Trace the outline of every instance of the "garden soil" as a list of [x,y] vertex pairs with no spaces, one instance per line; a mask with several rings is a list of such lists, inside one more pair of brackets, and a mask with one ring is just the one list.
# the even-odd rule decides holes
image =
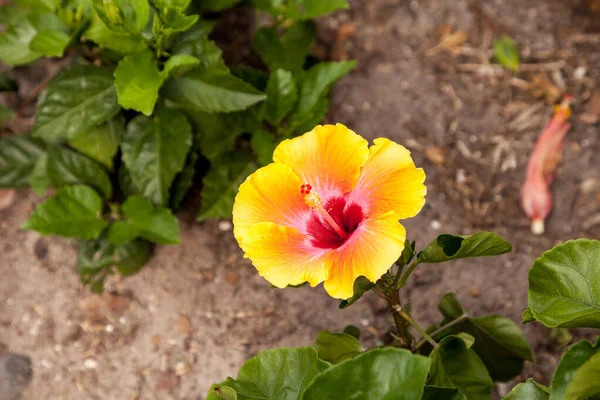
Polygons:
[[[411,302],[414,317],[424,325],[441,321],[436,306],[443,293],[454,292],[471,315],[503,314],[518,322],[527,302],[527,272],[535,258],[555,244],[577,237],[600,238],[600,133],[594,122],[600,112],[593,99],[600,77],[600,18],[598,1],[532,0],[447,1],[445,0],[352,1],[351,8],[319,20],[319,35],[313,54],[330,59],[358,59],[358,67],[334,88],[328,122],[341,122],[369,139],[384,136],[406,145],[427,173],[428,202],[420,215],[406,222],[409,237],[422,247],[441,233],[467,234],[480,230],[497,231],[514,245],[512,253],[498,257],[419,267],[410,281],[403,302]],[[310,346],[321,329],[339,331],[349,324],[359,326],[365,346],[383,342],[392,322],[382,302],[371,293],[346,310],[339,310],[337,301],[328,297],[323,288],[273,289],[255,271],[236,245],[229,221],[195,222],[191,212],[180,214],[182,246],[159,246],[149,264],[137,276],[111,281],[105,294],[95,296],[82,286],[75,271],[77,243],[57,237],[45,237],[19,228],[40,199],[28,191],[20,191],[14,206],[0,213],[0,340],[13,351],[31,356],[35,375],[23,399],[203,399],[211,384],[235,374],[244,361],[262,350],[279,346]],[[572,125],[552,189],[555,205],[543,236],[533,236],[518,201],[527,159],[561,92],[571,93],[575,99]],[[523,326],[536,354],[537,364],[527,364],[519,380],[531,377],[547,384],[564,347],[557,343],[552,331],[535,324]],[[523,64],[519,75],[512,75],[489,65],[492,37],[512,36],[520,46]],[[247,9],[241,8],[225,18],[225,23],[236,24],[238,30],[224,29],[243,38],[253,28]],[[45,76],[35,68],[15,71],[21,78],[21,92],[33,93]],[[230,60],[242,59],[248,47],[241,39],[222,44]],[[515,381],[496,385],[495,396],[506,394]],[[573,332],[576,338],[593,335],[584,330]]]

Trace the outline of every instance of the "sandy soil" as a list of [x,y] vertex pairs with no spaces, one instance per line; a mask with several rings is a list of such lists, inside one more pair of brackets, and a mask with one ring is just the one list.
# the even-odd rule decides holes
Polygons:
[[[320,20],[319,40],[315,52],[335,59],[358,58],[360,67],[336,86],[328,122],[342,122],[369,139],[383,135],[406,145],[428,175],[428,204],[419,216],[406,222],[410,238],[423,246],[440,233],[466,234],[478,230],[495,230],[514,244],[514,251],[506,256],[444,265],[424,265],[417,270],[407,289],[416,319],[425,324],[438,321],[437,302],[444,293],[454,291],[472,315],[504,314],[518,321],[526,304],[527,272],[534,258],[556,243],[575,237],[600,237],[600,223],[592,224],[600,213],[600,172],[598,127],[582,122],[579,117],[600,77],[600,17],[591,14],[586,1],[497,0],[481,2],[431,0],[417,1],[380,0],[367,2],[353,1],[351,9]],[[243,362],[264,348],[310,345],[320,329],[340,330],[349,323],[360,327],[367,346],[382,338],[391,322],[377,297],[368,296],[342,312],[322,288],[271,289],[238,250],[229,223],[195,223],[191,215],[181,215],[183,244],[178,247],[160,247],[147,267],[134,277],[112,283],[104,296],[92,295],[80,285],[75,269],[76,243],[18,229],[39,198],[23,190],[12,208],[0,213],[0,339],[13,351],[27,354],[33,358],[34,378],[23,399],[203,399],[211,383],[235,374]],[[544,236],[534,237],[517,201],[527,158],[553,107],[522,84],[544,69],[551,82],[576,96],[574,121],[553,188],[556,203]],[[523,71],[517,80],[479,65],[489,52],[490,37],[505,33],[516,39],[530,71]],[[527,366],[522,375],[547,383],[563,349],[553,343],[550,330],[530,324],[524,326],[539,362]],[[437,45],[446,24],[468,35],[461,47],[471,48],[470,53],[453,54]],[[512,383],[498,385],[497,391],[504,395]]]

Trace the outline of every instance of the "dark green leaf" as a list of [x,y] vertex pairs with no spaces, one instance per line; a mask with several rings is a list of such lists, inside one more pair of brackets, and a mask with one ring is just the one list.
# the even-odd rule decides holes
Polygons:
[[180,244],[178,220],[169,209],[161,207],[155,207],[150,200],[136,196],[132,196],[127,199],[122,207],[123,213],[126,218],[126,222],[120,221],[111,225],[109,229],[108,236],[109,241],[116,245],[125,243],[138,236],[150,241],[160,244]]
[[457,259],[499,255],[512,251],[512,246],[499,235],[492,232],[478,232],[469,236],[457,236],[446,234],[440,235],[419,254],[418,258],[421,263],[439,263]]
[[115,84],[117,91],[119,104],[126,109],[133,109],[142,113],[148,116],[152,114],[156,102],[158,98],[158,92],[163,80],[163,78],[157,67],[154,55],[150,50],[146,50],[139,53],[127,56],[120,61],[114,73],[115,80]]
[[236,379],[229,378],[221,384],[232,388],[237,392],[238,400],[253,400],[257,399],[270,400],[302,400],[306,389],[317,376],[328,368],[329,364],[318,359],[316,350],[311,347],[293,348],[280,348],[263,351],[245,363],[240,370]]
[[109,223],[101,218],[101,213],[103,204],[101,199],[94,190],[84,185],[75,185],[61,188],[57,191],[56,195],[37,206],[30,217],[21,228],[23,229],[34,230],[44,235],[59,235],[67,237],[77,237],[87,239],[96,238]]
[[53,186],[59,187],[76,184],[85,184],[94,188],[107,199],[112,198],[112,185],[109,177],[104,168],[100,164],[74,151],[56,146],[53,146],[48,149],[48,157],[47,170],[49,179]]
[[255,169],[255,165],[251,161],[250,155],[239,150],[223,154],[217,158],[211,161],[211,166],[209,171],[203,180],[202,201],[201,211],[197,217],[198,221],[214,218],[231,218],[234,199],[240,185],[246,178]]
[[263,166],[273,162],[273,154],[275,149],[277,145],[277,138],[271,133],[262,129],[252,133],[251,141],[251,145],[252,149],[256,155],[259,165]]
[[590,342],[583,340],[573,345],[563,354],[559,364],[554,372],[551,383],[551,395],[550,399],[555,400],[570,398],[565,396],[579,369],[596,354],[600,354],[600,340],[594,347]]
[[414,257],[415,253],[415,242],[414,240],[411,244],[410,241],[406,240],[405,242],[405,246],[402,252],[400,257],[396,262],[396,263],[399,267],[403,267],[407,265],[411,262]]
[[44,144],[28,135],[16,135],[0,138],[0,188],[17,188],[27,186],[29,176],[34,168],[37,161],[44,153]]
[[324,330],[319,332],[317,339],[314,346],[317,350],[319,359],[321,359],[335,364],[353,357],[362,351],[363,349],[359,341],[354,337],[345,333],[335,333]]
[[224,153],[234,149],[235,141],[236,137],[242,133],[242,130],[232,121],[231,114],[211,114],[200,112],[187,111],[196,132],[196,138],[201,152],[207,159],[212,160]]
[[457,388],[465,395],[468,400],[489,400],[493,387],[493,382],[487,371],[485,366],[473,349],[469,348],[469,342],[458,336],[446,336],[432,352],[430,356],[432,361],[430,373],[429,385],[450,388]]
[[11,79],[8,73],[4,72],[6,73],[0,73],[0,92],[11,91],[17,91],[18,87],[16,82]]
[[51,184],[48,174],[47,168],[48,162],[48,158],[47,154],[44,154],[39,157],[34,166],[28,178],[28,182],[32,190],[33,191],[40,196],[44,195],[46,190]]
[[305,400],[339,400],[362,399],[380,399],[409,400],[420,399],[423,393],[429,367],[429,360],[424,357],[412,354],[407,350],[391,348],[381,348],[371,350],[332,367],[318,376],[308,388],[303,398]]
[[537,383],[531,378],[526,381],[526,382],[517,384],[505,398],[504,396],[504,400],[548,400],[550,396],[549,392],[541,385]]
[[297,135],[300,135],[310,131],[324,119],[329,109],[329,99],[326,97],[321,97],[318,101],[314,108],[309,112],[302,114],[292,114],[290,119],[291,131]]
[[454,293],[448,293],[442,299],[438,308],[445,318],[441,325],[447,324],[459,318],[464,318],[462,322],[453,325],[445,334],[456,334],[462,332],[468,333],[474,337],[475,342],[472,348],[482,360],[494,381],[507,381],[520,373],[526,360],[533,361],[534,357],[525,335],[518,325],[508,318],[500,316],[488,316],[479,318],[463,317],[467,314],[458,301]]
[[583,400],[588,399],[593,400],[597,400],[600,393],[600,380],[598,379],[600,376],[600,353],[598,353],[589,358],[575,374],[567,389],[565,399],[572,400]]
[[170,79],[164,86],[164,95],[170,100],[182,106],[210,113],[238,111],[246,108],[265,99],[265,95],[243,81],[231,75],[225,70],[220,69],[212,70],[195,69],[182,76]]
[[270,76],[266,90],[267,99],[265,102],[265,115],[268,121],[274,125],[278,125],[285,116],[291,111],[295,104],[297,99],[297,88],[292,73],[281,69],[276,69]]
[[358,327],[351,325],[347,325],[342,332],[349,335],[353,337],[357,340],[361,339],[360,338],[360,330]]
[[91,128],[89,131],[79,134],[73,138],[68,140],[69,145],[80,152],[101,163],[112,171],[113,165],[113,159],[118,150],[119,145],[124,132],[124,119],[120,116],[110,120],[105,124]]
[[546,252],[535,261],[529,273],[528,305],[532,315],[539,321],[549,327],[583,327],[600,328],[600,240],[578,239],[568,241]]
[[280,37],[276,27],[265,27],[258,30],[255,34],[253,44],[256,50],[270,70],[282,69],[295,72],[302,69],[307,54],[314,40],[316,31],[315,24],[311,21],[298,21],[289,27],[283,36]]
[[173,55],[186,55],[196,57],[200,62],[199,66],[203,69],[222,69],[226,70],[221,51],[214,42],[208,39],[208,35],[215,24],[208,21],[200,21],[189,30],[178,36],[176,43],[172,51]]
[[138,116],[129,123],[122,143],[123,160],[129,171],[133,182],[143,196],[153,200],[156,205],[168,205],[169,189],[176,174],[181,171],[192,143],[191,127],[185,116],[180,112],[164,108],[160,108],[154,118]]
[[494,55],[500,64],[507,69],[515,72],[519,72],[519,67],[520,59],[518,50],[516,42],[511,38],[506,36],[498,40],[495,40],[493,44]]
[[225,9],[230,8],[240,2],[240,0],[200,0],[199,3],[202,8],[207,9],[213,11],[220,11]]
[[34,126],[32,132],[34,136],[50,139],[65,138],[72,138],[85,131],[112,118],[120,110],[111,70],[106,68],[79,65],[66,70],[56,79],[49,84],[46,91],[40,96]]
[[467,399],[458,389],[454,388],[446,388],[426,385],[423,396],[421,400],[465,400]]
[[121,246],[115,246],[106,239],[105,235],[102,235],[96,239],[83,241],[79,247],[77,269],[83,283],[97,287],[102,291],[102,286],[105,276],[114,273],[113,268],[116,264],[118,272],[124,275],[131,275],[139,271],[144,265],[150,257],[152,247],[151,243],[142,239],[138,239],[125,244]]
[[176,210],[180,208],[185,197],[193,183],[193,181],[196,171],[196,164],[199,158],[198,149],[193,148],[188,154],[183,170],[175,177],[171,190],[171,199],[170,203],[172,208]]
[[231,73],[235,76],[239,78],[252,85],[253,87],[262,92],[266,89],[267,83],[269,76],[267,72],[249,67],[231,67]]
[[32,51],[49,57],[62,57],[64,51],[69,43],[70,39],[69,35],[65,32],[52,30],[41,30],[32,39],[29,46]]
[[95,14],[91,21],[89,28],[85,31],[83,36],[95,42],[104,48],[110,49],[122,54],[127,54],[139,52],[147,48],[148,46],[146,41],[139,37],[126,32],[116,32],[107,28],[105,25]]
[[131,178],[131,176],[127,168],[124,164],[121,164],[118,171],[117,175],[119,187],[122,193],[126,197],[137,195],[141,195],[141,191],[136,187]]
[[12,110],[1,105],[0,106],[0,127],[2,127],[4,121],[9,121],[14,119],[16,115]]
[[339,309],[343,309],[353,304],[359,299],[368,291],[375,287],[375,284],[370,281],[364,276],[360,276],[356,278],[353,287],[354,293],[352,297],[346,300],[341,301],[339,305]]

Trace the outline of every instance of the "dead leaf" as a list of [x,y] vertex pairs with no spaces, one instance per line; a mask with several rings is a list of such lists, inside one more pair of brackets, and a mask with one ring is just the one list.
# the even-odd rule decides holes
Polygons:
[[225,274],[224,278],[227,283],[233,286],[237,285],[239,283],[240,279],[240,275],[238,272],[232,271],[227,271]]
[[446,24],[437,29],[441,32],[440,42],[434,47],[428,50],[427,53],[428,56],[434,55],[443,50],[445,50],[453,54],[458,54],[458,50],[468,39],[468,34],[463,31],[454,31],[454,26]]
[[182,334],[190,334],[192,330],[191,322],[189,318],[185,315],[181,314],[178,319],[177,324],[178,331]]
[[584,113],[580,117],[581,121],[587,124],[594,124],[600,121],[600,87],[593,92],[593,93],[589,101],[587,102]]
[[533,96],[537,98],[544,98],[547,104],[554,104],[561,98],[562,92],[544,72],[539,72],[532,76],[529,88]]
[[436,165],[440,165],[444,163],[445,161],[445,149],[441,147],[427,147],[425,150],[425,154],[428,160],[434,164]]

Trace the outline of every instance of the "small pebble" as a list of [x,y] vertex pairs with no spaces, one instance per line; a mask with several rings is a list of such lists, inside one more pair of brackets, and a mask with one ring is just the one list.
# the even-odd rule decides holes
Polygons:
[[84,368],[87,369],[96,369],[99,365],[98,361],[95,361],[97,360],[91,358],[87,358],[84,362]]
[[233,226],[231,222],[232,221],[225,220],[224,221],[220,221],[218,226],[221,231],[229,231],[231,230]]
[[114,326],[110,324],[109,324],[105,326],[105,330],[107,333],[111,333],[114,332]]
[[430,225],[433,230],[440,230],[441,228],[441,223],[439,221],[435,220],[433,220]]

